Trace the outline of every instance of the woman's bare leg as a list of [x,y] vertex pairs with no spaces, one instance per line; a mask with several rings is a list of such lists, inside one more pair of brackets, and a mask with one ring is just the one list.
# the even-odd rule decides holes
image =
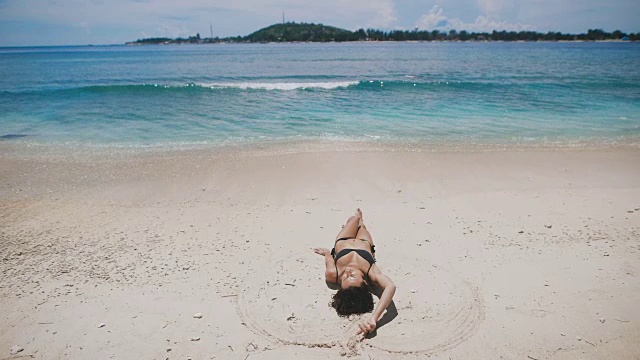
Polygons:
[[336,239],[347,238],[356,238],[358,233],[358,229],[359,223],[361,219],[361,215],[357,210],[356,215],[352,216],[348,219],[346,223],[336,237]]
[[361,209],[358,209],[359,213],[359,219],[360,219],[359,223],[359,227],[356,236],[357,239],[365,240],[368,241],[372,248],[372,250],[374,245],[373,242],[372,237],[365,225],[362,218],[362,214],[360,210]]

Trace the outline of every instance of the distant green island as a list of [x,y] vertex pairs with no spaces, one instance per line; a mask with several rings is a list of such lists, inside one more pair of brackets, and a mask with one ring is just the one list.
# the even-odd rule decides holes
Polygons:
[[246,36],[227,37],[223,38],[215,37],[203,38],[198,34],[185,38],[170,38],[162,37],[139,39],[125,44],[128,45],[183,44],[234,43],[304,42],[335,42],[370,41],[635,41],[640,40],[640,33],[625,33],[617,30],[610,33],[600,29],[589,29],[586,33],[572,34],[557,32],[551,32],[543,33],[531,31],[512,31],[474,32],[451,30],[447,32],[418,30],[393,30],[387,31],[372,29],[352,31],[322,24],[286,22],[265,27]]

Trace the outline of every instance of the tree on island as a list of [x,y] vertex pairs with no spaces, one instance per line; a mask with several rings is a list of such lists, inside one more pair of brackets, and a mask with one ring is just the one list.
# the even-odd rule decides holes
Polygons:
[[610,33],[600,29],[589,29],[587,33],[577,34],[565,34],[558,32],[551,32],[543,33],[531,31],[503,31],[494,30],[490,33],[486,32],[474,32],[451,30],[444,32],[437,30],[394,30],[386,31],[375,29],[359,29],[353,32],[348,30],[321,24],[288,22],[272,25],[245,36],[218,38],[219,37],[202,39],[199,33],[194,36],[172,39],[163,37],[140,39],[126,44],[131,45],[156,44],[223,43],[254,43],[277,42],[337,42],[360,41],[583,41],[626,40],[635,41],[640,40],[640,33],[625,33],[619,30]]

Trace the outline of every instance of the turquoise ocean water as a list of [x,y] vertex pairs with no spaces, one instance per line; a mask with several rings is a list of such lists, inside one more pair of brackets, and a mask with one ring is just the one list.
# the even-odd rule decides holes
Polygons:
[[246,44],[130,47],[122,46],[82,47],[0,48],[0,134],[2,143],[73,144],[125,147],[236,143],[317,139],[436,144],[525,144],[640,143],[640,44],[632,43],[350,43],[302,44]]

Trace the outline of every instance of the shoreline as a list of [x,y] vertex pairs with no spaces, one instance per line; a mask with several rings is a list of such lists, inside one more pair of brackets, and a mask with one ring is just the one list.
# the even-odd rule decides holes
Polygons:
[[[433,159],[443,158],[462,159],[478,158],[480,162],[518,157],[529,157],[538,158],[549,155],[559,158],[576,156],[583,157],[592,154],[599,156],[640,156],[640,145],[633,141],[623,145],[542,146],[464,145],[435,145],[365,141],[307,141],[288,141],[255,142],[224,144],[195,144],[175,146],[128,147],[98,146],[83,144],[79,145],[0,143],[0,187],[0,196],[9,199],[19,196],[27,196],[31,193],[41,195],[52,192],[52,188],[67,192],[75,186],[85,189],[101,184],[103,177],[112,182],[135,180],[142,181],[154,180],[152,176],[165,177],[165,172],[172,174],[188,171],[199,177],[207,176],[206,166],[227,166],[250,159],[276,159],[282,157],[334,158],[338,154],[348,154],[353,157],[375,158],[377,154],[384,156],[392,156],[401,161],[405,157]],[[169,166],[170,171],[165,171],[164,166]],[[33,188],[32,192],[24,191],[28,188]],[[21,182],[30,185],[21,187]]]
[[346,138],[336,139],[326,138],[254,139],[211,142],[179,142],[136,144],[126,143],[116,144],[112,143],[94,144],[77,142],[49,143],[14,140],[0,141],[0,152],[8,157],[62,157],[94,156],[159,155],[176,153],[204,152],[239,153],[243,152],[286,153],[341,151],[365,152],[376,151],[423,152],[443,153],[508,152],[547,151],[587,151],[610,150],[629,150],[640,149],[640,136],[631,136],[608,138],[572,139],[519,141],[510,140],[492,141],[432,140],[396,139],[375,140],[368,138]]
[[118,47],[141,46],[172,46],[205,45],[236,45],[257,44],[261,45],[286,44],[348,44],[355,43],[359,44],[364,43],[453,43],[636,43],[636,40],[542,40],[533,41],[521,40],[512,41],[496,40],[429,40],[411,40],[397,41],[389,40],[387,41],[351,41],[335,42],[298,42],[294,41],[290,42],[228,42],[198,43],[180,43],[158,44],[136,44],[132,43],[96,44],[78,44],[56,45],[22,45],[0,46],[0,48],[5,49],[42,48],[71,47],[76,47],[80,48],[85,47],[89,48],[94,47]]
[[328,41],[324,42],[318,41],[293,41],[271,42],[208,42],[192,43],[188,42],[182,43],[177,42],[173,43],[143,43],[127,42],[123,44],[86,45],[67,45],[71,46],[161,46],[203,45],[212,45],[253,44],[268,45],[277,44],[332,44],[355,43],[359,44],[364,43],[630,43],[639,42],[636,40],[606,39],[608,40],[514,40],[510,41],[504,40],[397,40],[376,40],[354,41]]

